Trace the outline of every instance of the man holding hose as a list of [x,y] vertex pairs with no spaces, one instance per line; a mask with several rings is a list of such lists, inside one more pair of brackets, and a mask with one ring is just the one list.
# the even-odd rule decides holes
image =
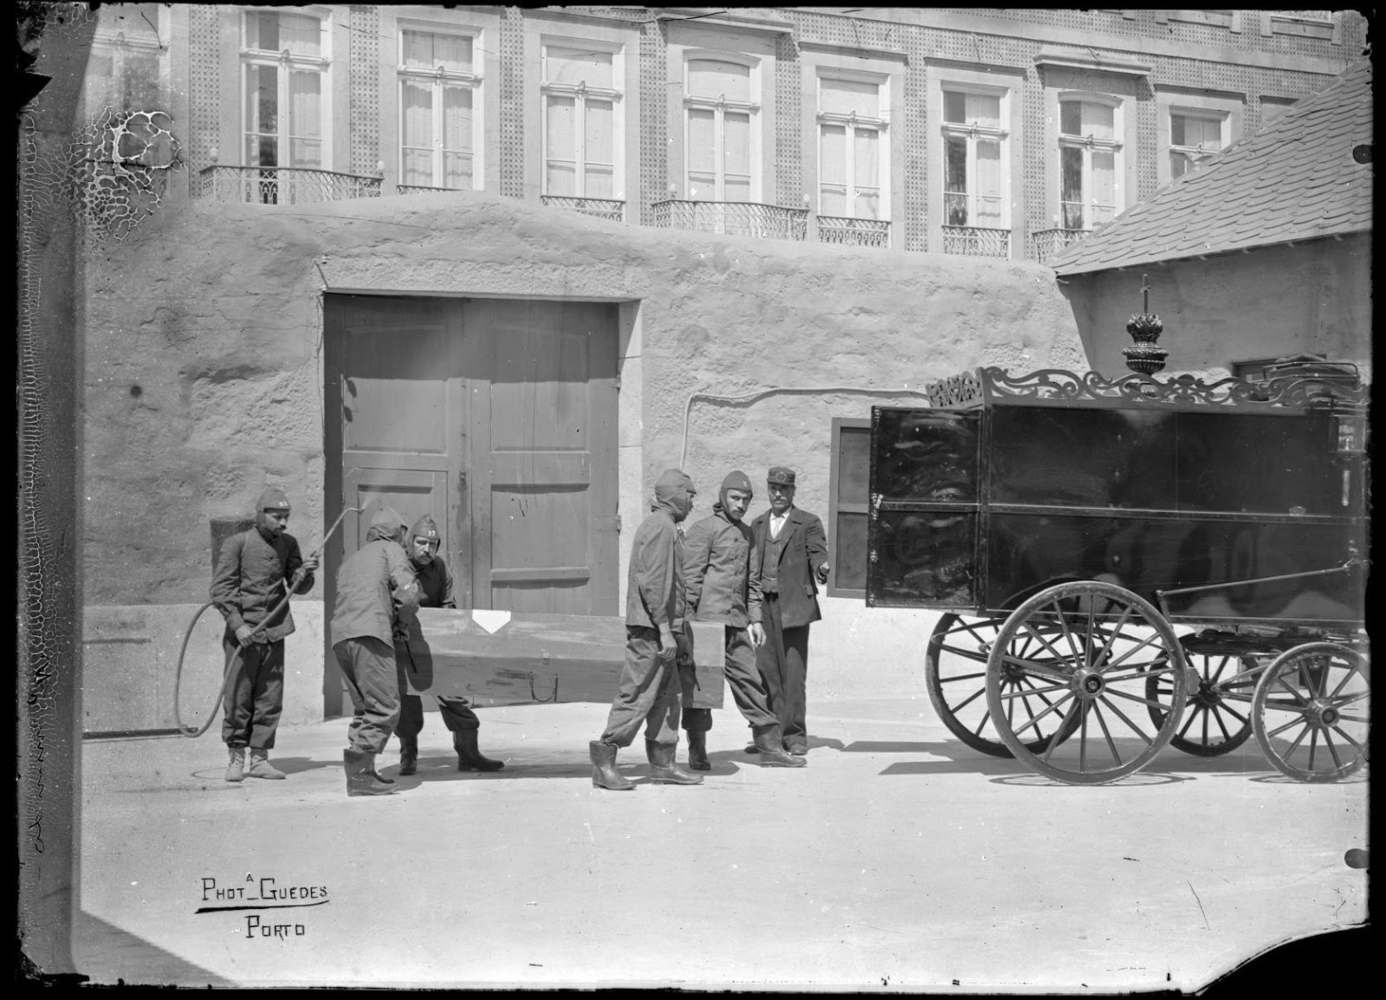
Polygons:
[[[273,748],[283,705],[284,638],[295,630],[286,595],[307,593],[313,587],[318,555],[302,558],[297,540],[286,532],[291,507],[283,490],[268,487],[258,499],[253,527],[230,537],[222,548],[210,590],[211,599],[227,623],[222,644],[234,678],[224,692],[222,738],[228,748],[229,758],[225,781],[241,782],[246,773],[256,778],[283,779],[286,775],[269,764],[268,751]],[[250,767],[246,770],[245,749],[250,748]],[[239,670],[231,665],[232,658],[240,658]]]

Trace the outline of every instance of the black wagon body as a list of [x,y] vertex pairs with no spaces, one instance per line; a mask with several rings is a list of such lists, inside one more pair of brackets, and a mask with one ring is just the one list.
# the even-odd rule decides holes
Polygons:
[[[1366,658],[1356,654],[1364,610],[1366,531],[1365,387],[1343,366],[1288,365],[1268,382],[1132,375],[1118,380],[1051,369],[1011,378],[1001,368],[980,368],[930,386],[928,407],[876,407],[872,409],[866,599],[869,606],[930,608],[948,612],[930,644],[930,693],[949,727],[982,751],[1054,760],[1058,745],[1092,724],[1105,765],[1057,769],[1062,780],[1110,780],[1133,770],[1105,723],[1127,710],[1149,717],[1150,727],[1132,737],[1204,753],[1223,752],[1246,738],[1256,687],[1269,661],[1309,641],[1331,642],[1351,652],[1350,673],[1365,684]],[[1006,677],[987,677],[987,717],[975,725],[954,708],[969,685],[940,676],[943,654],[957,654]],[[1339,753],[1351,739],[1330,709],[1322,735]],[[1177,717],[1191,697],[1195,716],[1180,731]],[[1282,690],[1266,694],[1273,712],[1292,697]],[[1125,644],[1139,647],[1113,668],[1111,664]],[[1042,718],[1016,733],[1016,710],[1023,719]]]

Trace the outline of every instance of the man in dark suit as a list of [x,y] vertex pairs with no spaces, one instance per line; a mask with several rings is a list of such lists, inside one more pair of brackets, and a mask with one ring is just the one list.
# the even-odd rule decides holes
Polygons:
[[779,720],[786,752],[803,757],[807,752],[806,711],[806,669],[810,623],[821,618],[816,596],[818,583],[827,582],[829,567],[825,533],[819,517],[793,506],[796,483],[795,473],[787,467],[773,466],[766,479],[771,508],[753,521],[754,546],[751,573],[759,578],[759,588],[752,587],[748,611],[753,636],[761,625],[764,640],[757,645],[757,665],[771,694],[771,705]]

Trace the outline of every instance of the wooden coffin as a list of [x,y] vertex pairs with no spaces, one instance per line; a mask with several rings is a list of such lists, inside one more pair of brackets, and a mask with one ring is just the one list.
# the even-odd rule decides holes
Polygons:
[[[611,702],[625,657],[626,628],[622,617],[425,608],[419,611],[417,627],[412,628],[405,668],[412,694],[465,696],[476,706],[558,702]],[[722,708],[723,697],[724,627],[719,623],[692,623],[697,684],[693,707]]]

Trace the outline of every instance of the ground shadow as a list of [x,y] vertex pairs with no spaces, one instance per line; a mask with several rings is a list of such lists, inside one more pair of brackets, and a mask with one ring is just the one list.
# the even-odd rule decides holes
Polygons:
[[[378,771],[392,779],[401,790],[427,783],[458,781],[489,781],[509,779],[559,779],[590,778],[593,768],[587,756],[531,762],[507,761],[504,768],[493,772],[458,771],[455,757],[451,754],[444,756],[421,756],[418,761],[416,775],[399,777],[397,761],[382,767],[377,760]],[[617,768],[628,779],[638,781],[647,777],[649,765],[642,754],[630,753],[627,759],[617,758]],[[735,751],[709,754],[712,770],[705,772],[693,772],[715,776],[725,776],[737,773],[739,768],[729,757],[737,755]],[[687,768],[686,756],[681,749],[676,760],[681,767]]]
[[178,986],[185,987],[233,987],[237,985],[152,944],[146,940],[79,909],[73,923],[71,945],[73,962],[79,974],[86,976],[89,986],[116,985]]

